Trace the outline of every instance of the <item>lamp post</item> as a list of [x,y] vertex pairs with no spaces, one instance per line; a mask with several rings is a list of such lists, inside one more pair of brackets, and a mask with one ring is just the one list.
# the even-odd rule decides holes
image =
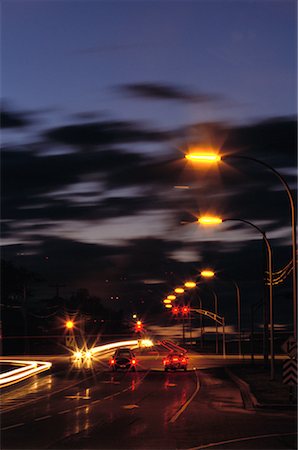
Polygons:
[[[234,280],[229,278],[229,279],[235,288],[236,292],[237,315],[237,324],[238,344],[238,354],[240,358],[241,356],[241,309],[240,294],[240,290],[238,285]],[[201,272],[201,276],[205,277],[210,278],[215,276],[215,273],[209,270],[206,270]],[[217,308],[217,300],[216,303],[216,311],[215,309],[216,314],[218,313]],[[216,295],[215,291],[214,294]]]
[[230,154],[222,156],[212,151],[207,152],[203,149],[199,150],[201,151],[191,152],[185,155],[186,159],[195,163],[212,163],[219,162],[222,160],[239,159],[252,161],[270,170],[280,181],[283,185],[286,191],[289,200],[291,212],[292,256],[292,263],[293,271],[292,269],[293,291],[293,330],[294,338],[297,339],[297,274],[296,270],[297,266],[297,253],[296,230],[296,217],[295,206],[293,196],[288,184],[282,175],[275,169],[267,163],[249,156]]
[[[233,221],[237,221],[242,222],[252,227],[262,234],[266,246],[268,258],[267,261],[268,261],[269,283],[269,310],[270,332],[270,375],[271,379],[274,379],[274,332],[273,309],[273,300],[272,277],[272,251],[270,243],[266,236],[265,232],[255,224],[247,220],[241,219],[231,218],[221,219],[217,217],[215,223],[217,224],[222,222]],[[198,219],[198,223],[207,223],[204,219],[204,216]],[[212,224],[212,218],[208,217],[208,224]]]

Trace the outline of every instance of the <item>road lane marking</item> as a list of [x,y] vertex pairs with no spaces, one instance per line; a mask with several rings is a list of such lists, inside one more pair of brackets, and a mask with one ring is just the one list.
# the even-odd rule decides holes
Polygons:
[[91,376],[87,377],[83,380],[77,381],[74,383],[62,388],[55,391],[55,390],[50,393],[41,396],[34,399],[28,400],[27,402],[23,402],[21,405],[17,404],[7,408],[4,407],[4,409],[0,411],[0,414],[3,414],[19,408],[22,408],[29,405],[29,404],[33,404],[37,402],[41,401],[45,398],[52,397],[50,396],[56,395],[62,392],[72,388],[85,382],[91,378],[93,378],[93,375],[89,375]]
[[241,438],[234,439],[223,441],[212,443],[207,444],[195,447],[189,448],[186,450],[202,450],[207,448],[214,447],[227,444],[240,442],[254,440],[265,438],[280,437],[295,435],[297,435],[297,432],[293,432],[289,433],[282,433],[272,434],[260,435],[252,436]]
[[139,408],[139,406],[135,404],[130,404],[128,405],[123,405],[122,408],[125,409],[129,410],[137,408]]
[[191,396],[182,406],[176,413],[169,421],[169,423],[174,423],[180,416],[185,410],[191,402],[194,399],[200,388],[200,384],[198,376],[196,371],[195,370],[196,380],[196,388],[194,392]]
[[45,420],[52,417],[51,415],[46,415],[48,416],[44,416],[34,419],[34,421],[40,421]]
[[58,415],[64,414],[69,412],[72,410],[68,409],[66,410],[65,410],[58,412]]
[[23,424],[25,423],[20,423],[16,424],[2,428],[0,429],[3,431],[15,428],[21,426],[25,425]]

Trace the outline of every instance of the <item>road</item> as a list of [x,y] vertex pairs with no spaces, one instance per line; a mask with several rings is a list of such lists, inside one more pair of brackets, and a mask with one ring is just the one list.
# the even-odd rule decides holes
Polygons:
[[[247,409],[238,386],[233,380],[220,359],[206,360],[191,353],[188,372],[164,372],[162,366],[162,358],[165,354],[160,347],[157,352],[146,355],[138,355],[138,371],[134,373],[110,372],[106,357],[96,362],[92,371],[86,372],[70,370],[70,366],[60,362],[55,365],[51,374],[41,375],[2,395],[1,442],[3,449],[80,449],[177,449],[213,448],[220,449],[279,449],[296,448],[294,433],[296,429],[295,411],[261,409]],[[237,359],[229,362],[237,364]]]

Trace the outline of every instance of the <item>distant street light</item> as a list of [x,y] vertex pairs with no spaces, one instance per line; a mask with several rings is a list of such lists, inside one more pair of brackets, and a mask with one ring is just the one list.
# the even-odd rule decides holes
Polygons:
[[173,307],[172,304],[165,304],[165,307],[170,309],[171,308]]
[[176,287],[174,291],[176,291],[174,292],[180,294],[184,293],[184,288],[178,287],[177,288]]
[[165,304],[171,304],[171,300],[169,299],[164,299],[163,302]]
[[[229,281],[231,281],[234,286],[236,290],[237,310],[237,321],[238,341],[238,353],[240,357],[241,355],[241,314],[240,295],[240,290],[238,285],[233,279],[229,279]],[[215,276],[215,273],[212,271],[202,271],[200,275],[206,278],[211,278]],[[206,275],[206,272],[209,272],[209,275]]]
[[69,328],[69,330],[74,328],[74,322],[72,320],[68,320],[67,322],[66,320],[65,326],[68,330]]
[[169,300],[175,300],[176,298],[176,296],[171,294],[172,295],[168,295],[167,298]]
[[209,270],[203,270],[200,274],[202,277],[207,278],[212,278],[216,275],[215,274],[213,271]]
[[185,282],[184,286],[187,288],[190,288],[191,289],[196,287],[196,283],[192,281],[187,281],[189,282]]

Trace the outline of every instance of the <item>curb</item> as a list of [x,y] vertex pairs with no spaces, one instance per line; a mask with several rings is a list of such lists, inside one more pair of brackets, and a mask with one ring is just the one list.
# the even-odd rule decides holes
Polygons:
[[252,392],[251,392],[249,384],[240,378],[227,368],[225,368],[225,370],[228,375],[235,383],[238,387],[239,387],[244,406],[245,409],[254,411],[256,407],[260,407],[261,406]]

